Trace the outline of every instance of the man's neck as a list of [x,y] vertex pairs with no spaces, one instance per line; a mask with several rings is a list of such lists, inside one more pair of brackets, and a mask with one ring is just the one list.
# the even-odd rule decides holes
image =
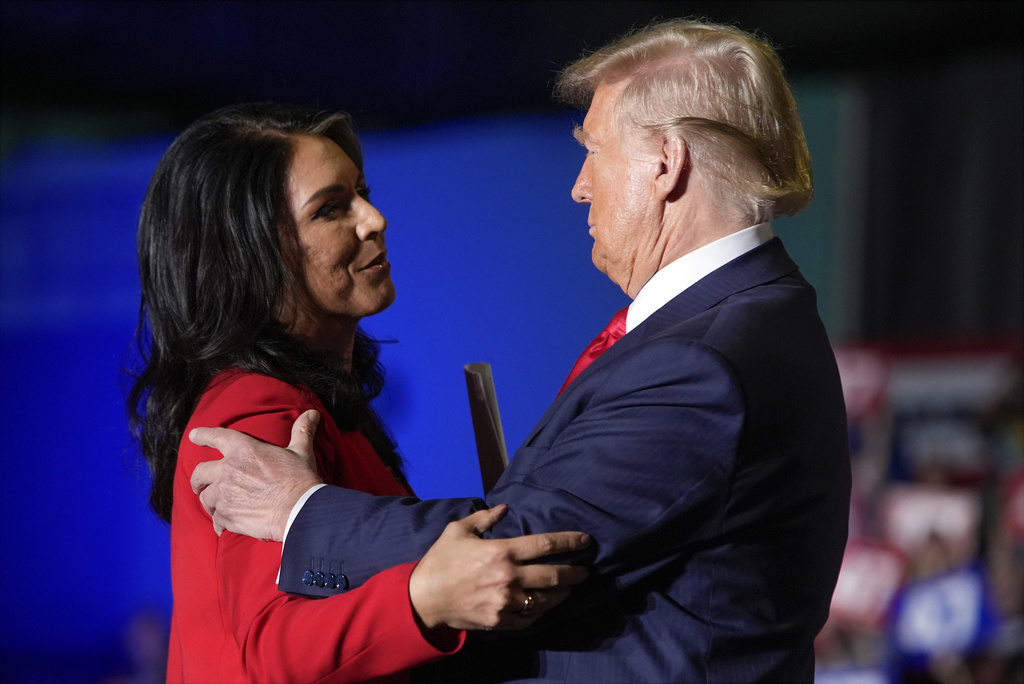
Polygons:
[[658,270],[686,255],[727,236],[736,233],[753,225],[755,221],[729,208],[720,206],[708,191],[699,175],[694,174],[691,179],[686,192],[678,200],[667,202],[665,207],[663,232],[666,242]]
[[659,308],[699,280],[737,257],[773,238],[771,223],[767,222],[732,233],[689,252],[656,272],[639,292],[630,306],[627,318],[627,331],[631,330]]

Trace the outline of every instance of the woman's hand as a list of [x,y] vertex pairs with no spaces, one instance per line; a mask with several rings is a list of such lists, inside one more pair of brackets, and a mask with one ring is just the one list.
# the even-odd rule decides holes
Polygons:
[[583,581],[589,572],[583,567],[565,565],[523,564],[546,555],[582,549],[589,544],[589,537],[581,532],[564,532],[537,534],[506,539],[484,540],[479,536],[499,521],[507,511],[507,506],[502,504],[491,509],[479,511],[461,520],[448,524],[444,532],[427,552],[412,573],[409,585],[410,596],[415,613],[426,630],[445,625],[457,629],[522,629],[533,623],[546,611],[558,605],[568,596],[571,587]]

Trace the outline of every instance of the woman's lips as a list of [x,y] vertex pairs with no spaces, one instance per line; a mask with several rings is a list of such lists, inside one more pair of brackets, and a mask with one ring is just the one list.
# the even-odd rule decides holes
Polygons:
[[382,269],[390,266],[390,265],[386,258],[387,254],[386,252],[382,252],[375,258],[360,270]]

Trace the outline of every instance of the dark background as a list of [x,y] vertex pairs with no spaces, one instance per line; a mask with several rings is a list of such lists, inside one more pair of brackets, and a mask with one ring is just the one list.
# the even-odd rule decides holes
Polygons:
[[887,72],[913,66],[935,66],[967,54],[1021,46],[1021,4],[1012,2],[375,2],[4,2],[0,33],[4,109],[84,109],[100,114],[138,114],[137,128],[153,127],[153,115],[176,130],[219,105],[271,96],[296,103],[349,110],[364,128],[402,126],[437,120],[516,111],[554,111],[550,96],[553,75],[569,61],[656,17],[699,16],[765,33],[778,48],[791,74]]

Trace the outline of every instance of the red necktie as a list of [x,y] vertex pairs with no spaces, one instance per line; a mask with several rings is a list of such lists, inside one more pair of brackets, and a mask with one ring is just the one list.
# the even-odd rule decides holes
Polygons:
[[563,392],[579,374],[626,333],[626,319],[628,306],[617,312],[602,332],[593,340],[579,357],[559,392]]

